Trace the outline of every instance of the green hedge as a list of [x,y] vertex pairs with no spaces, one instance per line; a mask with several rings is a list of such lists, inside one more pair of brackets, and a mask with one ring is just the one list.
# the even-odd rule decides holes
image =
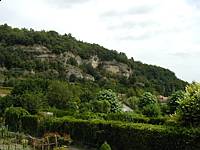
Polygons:
[[111,113],[107,114],[99,113],[88,113],[76,114],[72,116],[78,119],[89,120],[97,119],[101,120],[105,120],[110,121],[110,120],[117,121],[127,122],[134,123],[145,123],[159,125],[165,124],[165,123],[167,119],[166,117],[150,117],[150,118],[145,116],[141,114],[131,113],[127,113],[128,112],[124,113]]
[[22,117],[27,116],[25,115],[29,115],[29,113],[24,109],[20,107],[10,107],[6,109],[5,112],[5,124],[8,125],[9,130],[14,131],[21,131],[23,126],[22,127],[22,123],[21,121]]
[[184,128],[170,127],[162,125],[155,125],[136,123],[125,123],[114,121],[107,121],[97,120],[89,121],[71,118],[59,118],[51,120],[45,122],[43,127],[39,129],[43,132],[51,131],[52,132],[66,132],[70,134],[73,140],[98,147],[106,140],[111,146],[113,150],[157,150],[155,149],[164,150],[172,150],[170,149],[177,150],[195,150],[200,149],[200,132],[199,128],[191,129]]
[[39,120],[38,116],[34,115],[26,115],[28,116],[23,116],[21,119],[22,127],[24,128],[22,128],[24,132],[32,135],[36,136],[40,133],[38,133],[39,125]]
[[142,123],[147,123],[149,122],[149,118],[144,116],[140,114],[130,113],[110,113],[112,114],[108,114],[105,118],[107,120],[111,120],[120,121],[127,122]]
[[[27,133],[40,136],[46,132],[55,132],[66,133],[70,134],[74,141],[82,142],[83,144],[90,145],[96,147],[100,147],[100,145],[106,141],[110,144],[112,150],[167,150],[200,150],[200,128],[189,128],[177,127],[162,125],[155,125],[140,123],[132,123],[116,121],[96,120],[86,120],[78,119],[71,117],[55,118],[41,119],[36,116],[29,115],[21,117],[21,122],[15,122],[18,127],[18,123],[21,123],[23,131]],[[13,122],[8,122],[10,127]]]

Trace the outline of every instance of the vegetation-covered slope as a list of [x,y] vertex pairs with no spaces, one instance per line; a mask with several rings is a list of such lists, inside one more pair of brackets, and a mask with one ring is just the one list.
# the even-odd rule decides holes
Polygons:
[[61,35],[54,31],[38,31],[23,29],[13,28],[5,24],[0,26],[0,83],[3,85],[8,85],[12,86],[19,79],[35,77],[52,79],[67,80],[71,82],[95,82],[97,87],[109,88],[121,93],[129,94],[129,96],[136,95],[140,95],[144,91],[149,91],[155,94],[168,95],[174,91],[183,89],[187,83],[177,78],[174,73],[167,69],[155,66],[145,64],[136,61],[132,58],[128,59],[124,53],[119,53],[114,50],[109,50],[96,44],[92,44],[77,40],[70,34]]

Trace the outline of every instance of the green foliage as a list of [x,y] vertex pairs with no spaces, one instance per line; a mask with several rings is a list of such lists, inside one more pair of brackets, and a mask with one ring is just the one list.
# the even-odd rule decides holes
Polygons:
[[112,90],[108,89],[110,90],[104,90],[100,91],[97,95],[97,98],[95,98],[99,101],[107,101],[110,103],[111,109],[110,107],[110,112],[120,112],[121,110],[121,105],[119,101],[118,100],[116,93],[115,94]]
[[143,114],[148,117],[159,117],[157,116],[161,115],[161,113],[160,106],[156,103],[154,104],[149,104],[143,107],[142,110],[142,114]]
[[34,79],[28,79],[22,80],[15,85],[13,89],[11,94],[15,96],[17,95],[21,95],[25,92],[29,91],[30,92],[35,92],[40,91],[38,92],[43,92],[45,93],[47,91],[48,87],[48,80],[36,78]]
[[26,132],[27,133],[35,136],[38,135],[38,128],[39,122],[38,124],[39,120],[39,117],[35,115],[24,115],[26,116],[22,116],[21,119],[21,123],[23,128],[23,132]]
[[96,101],[92,102],[93,108],[93,112],[100,113],[109,113],[111,110],[111,105],[108,100],[99,100],[101,101]]
[[138,111],[139,107],[138,104],[139,106],[139,98],[135,96],[131,96],[133,97],[129,97],[129,98],[125,100],[125,103],[132,109],[134,110],[132,111],[136,111],[134,112]]
[[100,146],[104,141],[108,141],[112,148],[118,150],[123,150],[121,149],[130,150],[136,149],[140,150],[147,149],[147,150],[158,149],[162,150],[171,149],[177,150],[190,149],[199,150],[199,138],[200,132],[199,128],[193,128],[191,129],[178,127],[159,125],[153,125],[137,123],[125,123],[113,121],[94,120],[90,121],[78,119],[71,117],[67,117],[63,118],[57,118],[49,120],[44,120],[44,122],[38,122],[43,125],[39,125],[41,133],[46,132],[60,132],[69,133],[74,141],[78,141],[84,144],[89,144],[92,146]]
[[110,146],[107,142],[105,142],[101,145],[100,150],[112,150]]
[[111,113],[107,115],[104,117],[106,121],[107,120],[112,120],[117,121],[137,123],[147,123],[151,120],[145,116],[141,114],[131,113],[125,112],[123,113]]
[[45,95],[41,92],[34,93],[32,92],[25,92],[27,93],[23,93],[19,99],[17,101],[19,106],[20,106],[25,109],[32,114],[36,114],[39,110],[48,106],[47,100]]
[[67,63],[74,66],[78,66],[78,64],[75,58],[71,57],[67,60]]
[[143,94],[140,98],[139,103],[138,107],[139,105],[139,108],[143,108],[143,107],[148,105],[157,103],[157,98],[149,92],[147,92],[143,93]]
[[14,100],[11,96],[7,96],[5,97],[0,97],[0,116],[3,116],[4,112],[6,109],[6,108],[10,107],[14,104]]
[[183,99],[181,99],[179,103],[180,103],[180,108],[179,106],[178,112],[180,115],[181,119],[185,125],[200,125],[200,108],[199,110],[200,102],[200,83],[196,83],[194,82],[186,87],[186,92]]
[[173,93],[172,94],[169,99],[168,105],[170,110],[170,113],[173,114],[176,110],[179,105],[179,101],[183,99],[184,98],[184,94],[186,94],[182,91],[177,91]]
[[54,105],[57,108],[62,109],[67,108],[68,104],[68,103],[72,101],[73,94],[71,90],[69,90],[69,88],[68,84],[63,82],[57,81],[52,81],[49,86],[48,88],[47,97],[49,105],[53,107]]
[[10,107],[6,109],[5,112],[5,124],[8,125],[9,129],[13,131],[21,131],[22,127],[21,121],[22,117],[27,116],[25,115],[29,115],[29,113],[24,109],[20,107]]

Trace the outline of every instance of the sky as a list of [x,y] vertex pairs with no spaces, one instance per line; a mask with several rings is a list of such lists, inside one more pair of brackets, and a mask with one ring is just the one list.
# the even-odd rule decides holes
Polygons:
[[37,30],[54,30],[62,34],[67,33],[71,33],[76,39],[91,43],[96,43],[105,47],[111,49],[126,53],[129,58],[132,57],[136,60],[145,63],[160,66],[172,70],[176,75],[179,78],[189,82],[195,81],[200,82],[200,58],[200,0],[0,0],[0,24],[6,23],[13,27],[25,28]]

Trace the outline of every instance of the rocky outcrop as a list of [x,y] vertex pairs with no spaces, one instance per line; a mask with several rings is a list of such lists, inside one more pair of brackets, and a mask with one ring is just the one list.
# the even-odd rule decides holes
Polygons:
[[37,54],[50,54],[51,52],[47,47],[40,45],[34,45],[32,46],[20,46],[18,47],[22,49],[26,52]]
[[60,54],[56,54],[51,52],[47,47],[39,45],[35,45],[31,46],[19,46],[26,52],[32,53],[31,54],[32,56],[42,61],[46,61],[48,62],[53,61],[57,61],[61,62],[66,69],[65,71],[66,75],[67,79],[68,78],[72,75],[73,75],[77,78],[89,80],[93,81],[95,80],[93,76],[88,74],[83,73],[83,70],[76,66],[69,65],[68,59],[72,58],[76,61],[78,66],[80,66],[83,64],[91,64],[91,66],[95,69],[100,68],[114,75],[117,75],[124,76],[128,78],[132,74],[132,70],[126,64],[117,62],[118,61],[101,61],[98,57],[97,55],[91,56],[90,59],[83,59],[79,56],[74,54],[73,53],[68,51]]
[[121,75],[126,77],[129,78],[132,73],[132,71],[128,66],[128,65],[121,63],[115,62],[117,61],[105,61],[101,63],[102,67],[104,70],[113,74]]
[[66,77],[69,79],[71,75],[75,75],[76,78],[83,79],[83,74],[81,69],[77,67],[71,65],[67,65],[65,72],[66,72]]
[[89,63],[93,66],[91,67],[96,68],[99,66],[100,62],[99,58],[97,57],[99,56],[94,55],[96,56],[92,56],[90,60],[89,59]]

